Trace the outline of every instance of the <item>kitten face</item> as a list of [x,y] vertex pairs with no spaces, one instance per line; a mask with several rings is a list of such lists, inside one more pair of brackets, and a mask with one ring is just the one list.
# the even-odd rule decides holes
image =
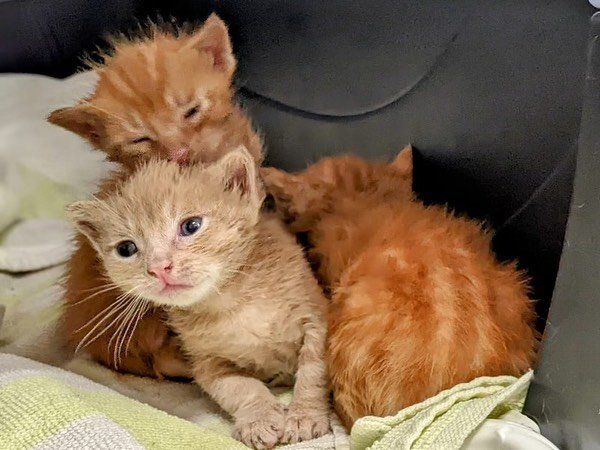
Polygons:
[[214,13],[197,32],[190,35],[175,36],[155,30],[151,39],[117,43],[113,55],[105,58],[104,65],[98,68],[99,79],[95,93],[75,106],[54,111],[47,120],[80,135],[108,154],[109,159],[129,166],[156,157],[182,162],[214,161],[215,157],[210,151],[222,137],[218,131],[233,109],[231,81],[236,66],[226,26]]
[[255,162],[246,150],[234,150],[213,165],[203,168],[199,166],[181,167],[174,163],[153,161],[142,167],[113,195],[105,200],[78,202],[68,208],[69,215],[81,232],[89,238],[102,260],[109,278],[125,292],[148,299],[158,304],[177,306],[187,306],[201,301],[235,275],[244,262],[251,248],[263,194],[256,176]]
[[261,168],[261,175],[268,193],[272,195],[278,212],[289,224],[292,231],[297,233],[310,231],[323,216],[342,206],[353,202],[357,196],[373,195],[385,198],[412,198],[412,148],[408,145],[398,155],[392,163],[386,164],[371,162],[352,156],[344,156],[325,158],[308,167],[305,171],[295,174],[287,173],[274,168]]

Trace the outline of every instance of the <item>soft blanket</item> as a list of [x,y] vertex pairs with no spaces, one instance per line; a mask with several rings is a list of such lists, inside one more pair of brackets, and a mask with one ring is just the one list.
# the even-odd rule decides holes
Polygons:
[[[0,354],[0,442],[4,448],[17,449],[41,448],[46,449],[58,448],[157,449],[245,449],[244,445],[230,437],[230,425],[224,420],[213,405],[198,408],[198,414],[194,422],[182,419],[123,395],[103,385],[71,372],[8,354]],[[312,449],[347,448],[347,441],[335,443],[329,435],[309,442],[284,447],[291,450]],[[198,393],[193,385],[189,385],[185,390],[189,396],[178,399],[184,403],[193,402]],[[169,395],[169,386],[164,386],[167,392],[153,392],[159,396]],[[289,396],[284,394],[281,401],[289,400]]]
[[208,428],[199,427],[190,422],[175,417],[131,399],[78,375],[13,355],[0,354],[0,437],[3,448],[18,449],[90,448],[151,449],[202,449],[214,448],[233,449],[246,447],[233,439]]
[[490,377],[480,377],[468,383],[458,385],[418,404],[408,407],[394,416],[382,418],[376,417],[366,417],[358,420],[352,430],[352,440],[353,448],[360,449],[368,448],[374,450],[396,449],[401,450],[435,449],[456,450],[462,448],[469,437],[486,419],[496,419],[511,413],[512,420],[523,420],[524,416],[517,414],[521,410],[533,372],[530,371],[519,379],[510,376]]

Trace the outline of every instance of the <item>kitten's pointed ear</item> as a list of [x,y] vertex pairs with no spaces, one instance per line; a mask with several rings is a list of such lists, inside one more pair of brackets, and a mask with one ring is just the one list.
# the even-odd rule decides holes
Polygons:
[[67,206],[66,211],[67,216],[74,226],[79,231],[87,237],[94,248],[98,249],[98,243],[100,236],[100,218],[102,214],[100,212],[100,206],[98,201],[78,201]]
[[226,190],[238,190],[244,195],[260,195],[261,191],[257,173],[256,163],[248,151],[243,145],[231,151],[221,158],[217,163],[220,172],[223,179],[223,183]]
[[214,67],[219,70],[229,74],[233,74],[236,64],[228,31],[226,24],[219,18],[217,14],[212,13],[205,22],[202,27],[189,38],[189,42],[185,48],[193,47],[210,55],[213,60]]
[[77,134],[90,141],[93,145],[97,145],[104,128],[104,119],[102,114],[94,108],[84,103],[73,106],[59,109],[52,112],[47,118],[48,122],[52,123]]
[[260,167],[260,174],[268,193],[272,195],[277,200],[282,200],[283,199],[288,200],[293,197],[294,193],[298,192],[300,187],[295,175],[283,171],[272,167]]
[[261,167],[260,172],[267,194],[272,196],[277,209],[287,221],[294,221],[307,215],[310,203],[315,196],[315,192],[308,188],[303,181],[303,177],[293,174],[271,167]]
[[395,170],[398,174],[410,181],[412,181],[413,173],[413,147],[409,144],[402,149],[391,164],[391,165]]

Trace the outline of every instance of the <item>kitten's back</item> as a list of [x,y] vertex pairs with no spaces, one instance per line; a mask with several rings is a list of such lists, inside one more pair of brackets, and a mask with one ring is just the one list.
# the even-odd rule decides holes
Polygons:
[[[514,265],[498,263],[491,250],[490,236],[478,223],[454,216],[439,206],[427,207],[415,202],[385,202],[375,207],[371,201],[353,207],[368,212],[368,220],[357,221],[357,229],[372,233],[367,243],[348,239],[349,249],[340,249],[342,254],[354,254],[344,266],[331,304],[329,330],[331,372],[339,411],[347,424],[366,414],[385,416],[432,396],[442,390],[483,375],[520,375],[533,365],[536,346],[536,335],[532,327],[534,312],[525,277]],[[321,242],[329,241],[326,228],[335,225],[323,222]]]

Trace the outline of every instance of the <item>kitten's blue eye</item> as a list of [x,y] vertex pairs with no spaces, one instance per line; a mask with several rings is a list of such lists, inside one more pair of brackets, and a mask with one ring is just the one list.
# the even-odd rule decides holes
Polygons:
[[181,236],[188,236],[193,234],[197,232],[201,228],[202,224],[202,217],[193,217],[188,219],[187,219],[181,223],[179,232]]
[[136,245],[133,241],[123,241],[119,243],[118,243],[116,247],[117,253],[122,257],[126,258],[130,257],[134,254],[137,253],[138,249]]

